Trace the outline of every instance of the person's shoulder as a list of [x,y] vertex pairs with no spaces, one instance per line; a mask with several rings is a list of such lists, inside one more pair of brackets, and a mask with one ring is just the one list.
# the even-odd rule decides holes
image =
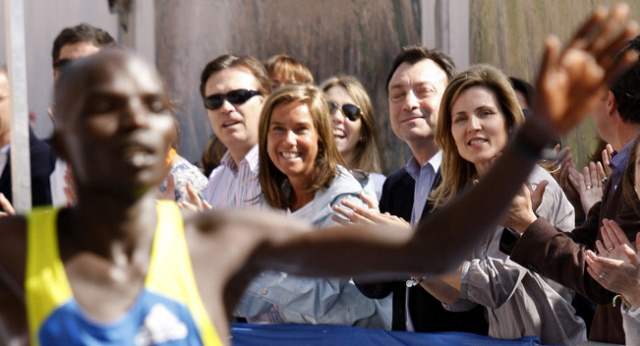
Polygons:
[[409,174],[404,167],[401,168],[393,172],[387,176],[385,182],[385,186],[392,186],[401,183],[408,177],[410,177]]
[[377,184],[383,183],[387,178],[384,174],[375,172],[371,172],[369,173],[371,180],[372,180]]
[[29,138],[30,150],[32,151],[36,150],[37,151],[44,151],[48,152],[52,150],[50,144],[45,141],[41,139],[34,133],[33,129],[29,128]]
[[408,175],[408,173],[404,166],[394,171],[387,176],[387,179],[390,179],[395,178],[395,179],[403,177],[407,175]]
[[[6,217],[0,217],[0,233],[2,240],[0,247],[0,258],[4,257],[8,250],[12,251],[17,250],[16,247],[21,247],[26,245],[26,238],[27,220],[21,216],[8,216]],[[2,263],[6,263],[3,260]]]
[[214,210],[207,210],[200,212],[195,212],[183,209],[181,211],[185,232],[193,232],[205,234],[207,233],[214,232],[218,229],[217,225],[221,224],[224,220],[223,215],[225,214]]
[[211,182],[211,180],[219,179],[221,174],[225,171],[228,170],[230,170],[226,165],[220,164],[212,170],[208,178]]
[[26,230],[26,224],[27,226],[26,218],[22,216],[8,216],[4,217],[0,217],[0,232],[3,238],[4,239],[7,234],[12,233],[19,233],[23,235]]
[[182,216],[185,232],[194,232],[204,237],[209,237],[216,236],[217,234],[236,227],[239,234],[242,227],[248,225],[259,225],[261,220],[275,216],[273,212],[267,209],[235,209],[217,210],[213,210],[206,210],[199,212],[195,212],[187,210],[182,210]]
[[337,172],[333,180],[329,189],[335,189],[337,188],[342,190],[345,189],[351,190],[349,192],[358,192],[363,188],[360,182],[349,170],[344,167],[339,165],[337,169]]
[[177,176],[182,181],[189,181],[193,184],[202,185],[201,190],[208,181],[208,180],[200,170],[199,168],[194,165],[184,158],[180,157],[175,164],[171,166],[169,173],[174,175],[174,180]]
[[539,183],[545,180],[549,183],[545,189],[545,192],[552,191],[557,191],[562,192],[562,189],[553,176],[546,170],[538,165],[535,165],[533,170],[528,179],[529,183],[535,188]]
[[313,203],[317,205],[333,205],[336,201],[348,196],[354,196],[358,198],[359,194],[363,191],[363,187],[360,181],[351,173],[345,168],[341,166],[338,166],[338,170],[333,180],[328,188],[318,190],[315,195]]
[[[6,270],[10,275],[16,272],[15,268],[25,264],[26,252],[27,235],[26,237],[27,222],[26,218],[22,216],[7,216],[5,217],[0,217],[0,233],[2,240],[0,243],[0,268]],[[18,282],[20,282],[21,278],[17,277],[12,278]]]
[[225,212],[212,210],[207,210],[200,212],[194,212],[186,210],[182,210],[182,215],[185,237],[189,245],[189,249],[192,256],[210,256],[206,253],[220,251],[228,246],[233,246],[234,239],[241,233],[239,225],[237,234],[228,231],[228,225],[233,223],[229,219]]
[[216,257],[216,252],[233,252],[232,256],[240,256],[247,255],[256,249],[267,244],[276,243],[293,235],[309,232],[312,228],[309,223],[288,217],[279,212],[267,209],[231,209],[227,210],[209,210],[201,212],[182,211],[185,233],[190,250],[199,255]]
[[47,175],[54,171],[56,156],[51,146],[46,142],[37,137],[31,128],[29,130],[29,154],[31,163],[32,171],[36,171],[40,175]]

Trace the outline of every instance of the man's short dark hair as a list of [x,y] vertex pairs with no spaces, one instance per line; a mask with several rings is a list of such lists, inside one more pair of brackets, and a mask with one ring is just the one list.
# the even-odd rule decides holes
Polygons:
[[271,83],[266,70],[263,64],[255,58],[250,56],[238,56],[231,54],[224,54],[209,62],[203,70],[201,75],[200,92],[203,99],[206,97],[205,92],[207,80],[215,73],[229,68],[238,67],[243,67],[250,71],[259,82],[259,87],[258,91],[265,97],[271,93]]
[[71,27],[64,28],[58,35],[54,41],[52,52],[52,62],[54,67],[59,58],[61,49],[64,45],[82,42],[90,43],[101,48],[116,46],[117,44],[113,37],[106,31],[82,22],[81,24]]
[[395,72],[400,65],[405,62],[412,65],[425,59],[433,60],[446,74],[449,82],[457,73],[454,63],[448,54],[436,49],[429,49],[421,46],[413,45],[405,46],[401,51],[394,59],[392,66],[386,81],[386,89],[388,93],[389,84],[392,77]]
[[[640,124],[640,61],[638,61],[612,85],[610,90],[613,92],[617,105],[617,109],[622,119],[625,123]],[[640,36],[637,36],[621,49],[617,57],[621,57],[630,50],[634,50],[640,54]]]
[[524,95],[529,107],[532,107],[534,102],[535,98],[536,91],[534,86],[528,82],[522,79],[515,77],[510,76],[509,79],[512,85],[514,90],[520,92]]

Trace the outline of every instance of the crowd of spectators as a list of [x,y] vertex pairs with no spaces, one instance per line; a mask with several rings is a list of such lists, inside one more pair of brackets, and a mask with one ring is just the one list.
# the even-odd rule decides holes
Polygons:
[[[537,336],[543,343],[570,344],[592,341],[634,345],[640,344],[640,160],[637,155],[640,142],[640,37],[636,23],[625,23],[629,8],[621,4],[610,11],[598,9],[563,50],[555,38],[545,41],[545,57],[535,86],[482,63],[458,73],[450,55],[422,46],[405,46],[395,57],[386,80],[389,121],[394,134],[409,147],[412,157],[385,177],[376,114],[366,89],[356,77],[339,72],[316,86],[312,72],[299,60],[281,53],[262,62],[251,56],[223,54],[202,67],[199,89],[213,135],[200,162],[192,164],[178,153],[179,126],[167,91],[155,68],[121,47],[107,32],[86,23],[63,29],[54,41],[52,53],[55,99],[49,111],[55,129],[51,139],[40,140],[29,130],[33,206],[40,207],[26,216],[15,215],[12,205],[8,83],[7,67],[0,68],[0,230],[5,240],[0,248],[0,336],[18,343],[66,344],[99,342],[153,344],[170,341],[227,344],[229,318],[252,323],[329,324],[414,332],[462,331],[504,339]],[[598,137],[604,144],[600,160],[580,170],[557,140],[575,125],[591,110]]]

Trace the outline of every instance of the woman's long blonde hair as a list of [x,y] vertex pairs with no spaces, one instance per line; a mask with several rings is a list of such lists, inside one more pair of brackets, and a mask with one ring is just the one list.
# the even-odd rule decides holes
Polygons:
[[433,201],[435,208],[447,203],[465,188],[477,174],[474,164],[462,158],[458,151],[451,131],[452,123],[452,108],[462,92],[472,87],[480,86],[489,90],[495,95],[499,107],[506,120],[507,130],[511,131],[524,122],[524,115],[517,100],[516,95],[508,78],[496,68],[488,65],[481,64],[472,66],[452,79],[445,90],[442,98],[435,133],[437,142],[443,153],[441,167],[442,182],[431,194],[429,198]]

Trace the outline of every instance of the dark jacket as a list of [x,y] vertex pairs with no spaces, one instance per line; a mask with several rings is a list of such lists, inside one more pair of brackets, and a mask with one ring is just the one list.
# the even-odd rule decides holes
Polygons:
[[[485,318],[484,308],[478,305],[473,310],[466,312],[448,312],[442,307],[442,303],[418,285],[410,288],[409,299],[409,308],[415,331],[422,332],[459,331],[487,335],[488,330],[488,324]],[[413,207],[415,181],[403,167],[395,172],[388,176],[384,184],[380,204],[380,212],[386,212],[410,220]],[[392,330],[406,330],[405,317],[406,281],[394,281],[385,283],[365,284],[356,283],[361,292],[367,297],[375,299],[381,299],[393,292]],[[432,208],[431,202],[426,203],[421,219],[427,218]],[[441,176],[439,170],[432,188],[437,187],[441,181]],[[415,254],[416,261],[420,258],[420,254]]]
[[[37,138],[30,127],[29,134],[31,177],[32,203],[33,206],[51,205],[51,197],[49,176],[53,168],[55,161],[50,146],[43,141]],[[4,194],[9,201],[13,203],[11,172],[11,158],[9,153],[7,163],[0,177],[0,192]],[[4,210],[0,206],[0,211]]]

